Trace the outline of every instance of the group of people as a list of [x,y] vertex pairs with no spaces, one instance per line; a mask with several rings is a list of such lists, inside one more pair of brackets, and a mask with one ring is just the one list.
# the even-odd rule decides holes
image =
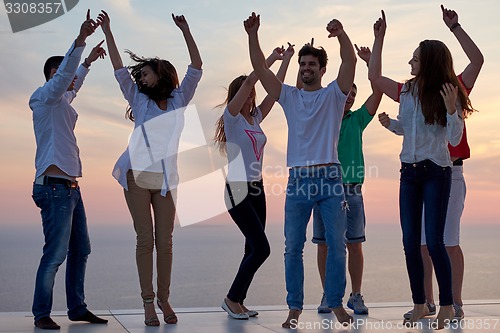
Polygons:
[[[277,101],[283,108],[288,126],[287,164],[289,171],[285,205],[285,277],[289,314],[282,326],[289,329],[296,324],[303,308],[304,290],[303,250],[308,222],[313,211],[313,243],[317,244],[318,267],[324,292],[317,312],[333,312],[340,323],[349,324],[354,318],[342,307],[346,285],[346,260],[352,288],[347,305],[356,314],[369,314],[361,293],[363,270],[362,244],[365,240],[365,216],[362,191],[364,163],[362,144],[363,131],[375,115],[384,93],[400,104],[398,119],[390,119],[386,113],[379,114],[380,124],[404,138],[401,157],[400,216],[406,261],[414,308],[403,315],[410,324],[437,312],[432,293],[432,269],[436,272],[439,289],[440,310],[435,320],[437,328],[443,328],[448,320],[463,318],[462,302],[463,258],[459,243],[459,224],[465,198],[462,164],[470,155],[463,119],[474,111],[468,96],[484,63],[481,52],[459,24],[457,12],[441,6],[444,22],[458,40],[470,62],[460,75],[455,75],[451,53],[441,41],[422,40],[409,61],[412,78],[402,84],[382,76],[382,48],[387,26],[384,11],[373,27],[374,39],[372,49],[356,46],[358,56],[367,64],[372,93],[358,110],[351,111],[358,91],[355,83],[356,52],[341,22],[334,19],[327,24],[328,37],[339,40],[341,61],[337,78],[324,87],[321,82],[327,66],[327,53],[312,40],[298,51],[299,70],[296,86],[284,84],[285,74],[295,52],[292,44],[274,49],[266,60],[259,43],[260,16],[253,13],[243,24],[248,35],[252,74],[236,77],[229,86],[223,113],[217,122],[213,141],[229,161],[224,197],[229,214],[245,237],[244,254],[237,273],[221,306],[233,319],[247,319],[259,314],[243,305],[253,278],[270,253],[270,245],[265,233],[266,203],[262,174],[264,148],[267,139],[260,125]],[[106,323],[87,309],[84,293],[85,266],[90,249],[85,213],[77,178],[81,176],[81,163],[74,133],[77,115],[71,105],[92,63],[106,54],[101,41],[81,63],[85,40],[100,26],[104,33],[114,73],[128,105],[126,114],[142,137],[143,149],[151,156],[151,146],[158,140],[175,151],[179,139],[170,134],[150,134],[145,129],[145,123],[155,121],[164,115],[182,112],[192,99],[202,75],[202,59],[184,16],[171,16],[184,36],[191,62],[181,83],[173,64],[160,58],[144,58],[128,52],[135,65],[125,68],[112,34],[109,15],[103,10],[94,21],[88,12],[79,34],[66,55],[48,58],[44,67],[46,83],[34,92],[30,100],[37,146],[35,162],[36,172],[32,196],[41,213],[45,244],[36,279],[33,309],[35,326],[44,329],[60,329],[50,316],[55,275],[60,265],[67,259],[66,287],[69,320]],[[113,168],[113,175],[122,187],[137,236],[136,259],[146,326],[160,326],[154,303],[155,297],[166,324],[176,324],[178,319],[168,300],[172,266],[172,235],[174,226],[177,180],[176,157],[170,153],[140,169],[130,156],[138,147],[129,145]],[[260,104],[256,103],[255,84],[261,82],[267,94]],[[268,68],[279,59],[281,65],[276,75]],[[155,250],[157,289],[153,286]]]

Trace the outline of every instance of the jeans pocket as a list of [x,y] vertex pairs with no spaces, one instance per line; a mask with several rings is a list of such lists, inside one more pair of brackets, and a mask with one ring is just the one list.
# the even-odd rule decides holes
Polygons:
[[49,193],[47,191],[47,186],[39,185],[34,185],[32,194],[32,198],[34,202],[37,207],[41,208],[49,197]]
[[54,198],[69,198],[71,195],[71,190],[73,190],[65,185],[54,184],[56,185],[50,185],[51,189],[51,196]]

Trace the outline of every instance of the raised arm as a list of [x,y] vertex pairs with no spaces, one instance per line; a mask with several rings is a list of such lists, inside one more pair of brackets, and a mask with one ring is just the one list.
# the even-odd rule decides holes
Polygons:
[[182,32],[187,46],[190,57],[191,62],[191,66],[197,69],[202,70],[202,60],[198,48],[194,39],[190,31],[188,23],[183,15],[178,16],[174,16],[172,13],[172,17],[175,23],[179,28]]
[[[381,101],[383,93],[372,84],[371,85],[372,89],[372,93],[367,99],[364,104],[368,111],[368,112],[373,117],[376,113]],[[362,45],[360,49],[355,43],[355,47],[358,55],[368,66],[371,56],[371,52],[369,48]]]
[[94,33],[95,29],[98,27],[98,23],[95,22],[90,16],[90,10],[89,8],[86,15],[86,19],[84,22],[81,26],[79,34],[75,40],[75,47],[81,47],[86,45],[85,41],[87,37]]
[[122,60],[114,39],[110,26],[110,19],[108,14],[103,10],[98,16],[98,22],[101,26],[105,36],[108,49],[109,56],[113,67],[115,71],[124,67]]
[[[240,88],[232,99],[227,106],[228,110],[231,115],[236,116],[241,110],[243,106],[247,100],[250,93],[259,79],[253,70],[248,76],[243,83]],[[276,47],[273,51],[270,56],[266,59],[266,63],[269,68],[275,61],[282,58],[283,49],[280,47]],[[266,111],[266,116],[267,114],[274,103],[274,100],[272,100],[271,104],[268,108],[269,101],[265,104],[265,99],[259,106],[262,112]]]
[[103,59],[106,54],[106,52],[101,46],[104,42],[104,40],[103,40],[93,48],[87,58],[83,61],[82,66],[86,69],[83,69],[84,75],[79,74],[81,69],[79,68],[77,71],[77,78],[75,82],[73,90],[74,89],[77,93],[83,84],[85,77],[86,74],[90,68],[91,64],[95,61],[100,58]]
[[267,93],[275,100],[279,99],[281,92],[282,84],[279,80],[269,68],[267,65],[258,40],[258,29],[260,25],[260,16],[253,13],[248,19],[244,21],[244,26],[249,38],[249,49],[252,66],[257,76]]
[[398,89],[398,83],[392,79],[382,76],[381,70],[382,66],[382,49],[387,25],[386,24],[386,19],[384,11],[381,11],[382,17],[375,22],[373,27],[374,33],[374,41],[371,55],[369,63],[368,77],[372,84],[373,88],[382,92],[394,100],[399,100]]
[[[279,81],[283,82],[284,81],[289,64],[294,54],[294,46],[295,45],[288,43],[288,47],[285,51],[282,47],[280,50],[280,58],[277,59],[283,59],[276,75]],[[275,100],[272,96],[268,94],[261,103],[259,107],[262,112],[262,120],[267,116],[274,105]],[[275,52],[279,49],[276,47]],[[268,63],[268,67],[270,67],[269,62]]]
[[443,20],[447,27],[450,29],[457,39],[470,62],[466,67],[462,73],[462,79],[467,89],[472,89],[484,62],[484,58],[480,50],[468,34],[467,34],[458,21],[458,15],[454,10],[448,9],[441,5],[441,8],[443,16]]
[[80,31],[72,46],[65,56],[63,60],[53,75],[44,85],[42,89],[42,97],[46,103],[52,103],[58,100],[67,92],[68,88],[75,78],[75,73],[76,73],[81,59],[81,55],[86,44],[85,42],[88,36],[93,34],[98,25],[94,20],[90,18],[90,10],[88,10],[86,16],[86,20],[81,24]]
[[286,73],[292,57],[293,57],[295,51],[294,48],[295,45],[288,42],[288,46],[286,50],[283,50],[282,57],[282,62],[280,66],[276,75],[277,78],[282,82],[284,82],[286,75]]
[[354,81],[356,63],[357,61],[353,46],[341,23],[337,20],[333,19],[327,25],[326,29],[329,33],[328,38],[337,37],[340,45],[340,52],[341,62],[337,79],[338,84],[340,89],[347,95],[351,89]]

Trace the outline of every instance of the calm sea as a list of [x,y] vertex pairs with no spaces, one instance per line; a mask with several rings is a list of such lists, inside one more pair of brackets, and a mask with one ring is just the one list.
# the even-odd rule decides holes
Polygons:
[[[218,307],[225,296],[235,274],[243,252],[243,237],[232,222],[225,225],[196,225],[182,228],[177,225],[174,234],[174,253],[173,274],[170,300],[173,307]],[[117,226],[90,225],[92,252],[88,261],[86,281],[86,299],[90,308],[95,310],[118,309],[137,309],[142,307],[135,262],[135,235],[131,225]],[[30,311],[35,275],[43,244],[40,227],[2,227],[0,234],[0,312],[21,311]],[[363,284],[363,293],[366,302],[407,302],[411,301],[402,248],[400,227],[395,225],[368,225],[367,230],[367,241],[364,245],[365,269]],[[462,230],[462,247],[465,253],[466,269],[463,296],[464,300],[491,299],[500,299],[500,288],[498,281],[500,274],[500,227],[488,225],[463,225]],[[284,250],[282,224],[271,224],[266,228],[272,251],[271,256],[257,273],[250,289],[246,304],[253,305],[285,305],[285,295],[283,255]],[[305,304],[317,304],[321,297],[321,287],[316,265],[316,247],[308,240],[304,252],[305,276]],[[57,275],[54,296],[54,310],[65,310],[64,285],[64,264]],[[311,231],[309,226],[308,235],[310,240]]]

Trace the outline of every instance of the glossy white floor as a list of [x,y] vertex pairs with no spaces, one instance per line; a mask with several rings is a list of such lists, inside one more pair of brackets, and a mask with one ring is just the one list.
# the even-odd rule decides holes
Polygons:
[[[402,314],[409,309],[409,303],[368,303],[370,310],[369,316],[355,316],[356,323],[350,327],[340,328],[333,314],[318,314],[315,306],[307,306],[301,315],[300,320],[295,330],[288,330],[281,328],[281,324],[286,318],[288,310],[280,306],[251,307],[260,312],[258,317],[242,321],[229,318],[223,310],[218,308],[192,308],[176,309],[179,320],[178,325],[167,325],[162,323],[160,327],[144,327],[143,318],[142,310],[118,310],[94,311],[98,315],[103,316],[109,320],[108,325],[96,325],[70,322],[62,311],[53,313],[53,319],[62,327],[59,332],[82,333],[165,332],[188,333],[262,333],[285,332],[306,332],[310,333],[337,332],[383,333],[392,332],[432,332],[432,318],[420,320],[420,328],[410,328],[402,327]],[[500,332],[500,300],[489,300],[487,301],[468,301],[464,307],[466,318],[458,324],[451,324],[450,328],[442,332],[480,333]],[[0,313],[0,333],[50,332],[37,329],[33,326],[33,318],[30,313]]]

